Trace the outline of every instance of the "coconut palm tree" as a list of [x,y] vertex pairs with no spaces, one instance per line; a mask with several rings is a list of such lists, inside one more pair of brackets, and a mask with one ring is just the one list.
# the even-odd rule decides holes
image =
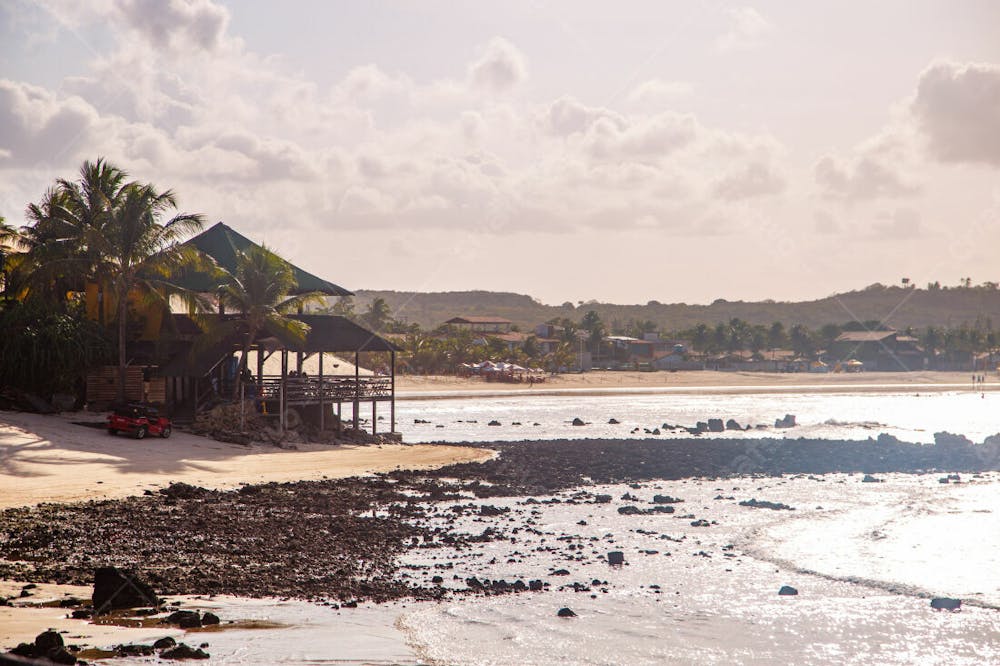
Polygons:
[[235,337],[239,339],[241,356],[233,393],[233,399],[239,396],[250,350],[256,341],[264,335],[276,337],[287,345],[302,344],[309,330],[308,324],[287,316],[308,304],[325,302],[324,294],[318,292],[290,295],[296,284],[290,265],[266,247],[256,246],[245,252],[238,251],[236,273],[222,271],[218,295],[220,304],[234,315],[207,326],[208,331],[199,342],[198,350],[225,339]]
[[118,400],[125,399],[126,351],[128,303],[130,295],[145,305],[168,311],[171,298],[179,298],[195,310],[206,305],[197,295],[175,284],[173,279],[184,267],[199,263],[200,258],[196,250],[182,244],[185,237],[202,228],[202,215],[181,213],[160,224],[159,220],[166,212],[177,208],[173,191],[158,192],[151,184],[130,183],[124,187],[105,224],[100,227],[86,227],[83,239],[94,263],[93,269],[96,280],[110,285],[117,311],[119,383]]

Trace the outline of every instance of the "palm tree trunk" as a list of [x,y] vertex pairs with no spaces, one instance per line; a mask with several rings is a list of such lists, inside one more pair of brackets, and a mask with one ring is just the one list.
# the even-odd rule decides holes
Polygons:
[[118,310],[118,383],[117,397],[118,402],[125,402],[126,376],[126,325],[127,303],[125,294],[119,293],[117,306]]

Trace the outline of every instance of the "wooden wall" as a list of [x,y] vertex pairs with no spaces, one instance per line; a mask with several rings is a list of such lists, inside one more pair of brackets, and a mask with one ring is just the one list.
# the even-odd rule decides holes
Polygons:
[[[111,402],[117,399],[118,366],[104,366],[90,372],[87,377],[86,384],[87,401],[91,403],[98,402]],[[127,366],[126,371],[126,399],[134,401],[141,401],[143,397],[142,375],[146,366]],[[164,403],[166,399],[166,382],[165,378],[154,376],[150,382],[148,401],[154,403]],[[154,371],[157,366],[150,366]]]

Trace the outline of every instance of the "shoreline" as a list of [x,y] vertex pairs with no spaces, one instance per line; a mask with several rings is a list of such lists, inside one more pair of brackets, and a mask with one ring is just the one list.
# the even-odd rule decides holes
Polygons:
[[986,382],[973,385],[970,374],[955,372],[783,373],[703,371],[653,372],[615,371],[592,371],[585,373],[564,374],[547,377],[545,382],[529,386],[523,383],[488,382],[480,378],[404,375],[396,378],[397,400],[416,400],[524,396],[594,396],[640,394],[743,394],[790,393],[874,393],[919,391],[932,392],[964,391],[979,392],[1000,390],[1000,382],[995,374],[986,374]]

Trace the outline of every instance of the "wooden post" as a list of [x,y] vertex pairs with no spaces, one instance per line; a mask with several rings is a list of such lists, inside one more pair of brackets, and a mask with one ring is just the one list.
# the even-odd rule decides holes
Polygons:
[[376,435],[377,411],[376,407],[377,403],[373,396],[372,405],[372,436]]
[[322,433],[325,429],[325,411],[324,388],[323,368],[324,352],[319,352],[319,377],[318,381],[319,401],[319,426]]
[[342,433],[342,403],[338,397],[337,406],[337,431],[339,437]]
[[288,358],[287,350],[281,349],[281,371],[279,395],[279,421],[282,433],[284,433],[286,421],[286,415],[285,411],[286,403],[286,385]]
[[396,355],[395,351],[391,351],[391,363],[390,367],[391,373],[391,386],[390,419],[390,432],[395,434],[396,430],[395,405],[395,367]]
[[353,426],[356,431],[359,427],[359,409],[360,393],[359,356],[359,352],[355,351],[355,392],[353,404]]

